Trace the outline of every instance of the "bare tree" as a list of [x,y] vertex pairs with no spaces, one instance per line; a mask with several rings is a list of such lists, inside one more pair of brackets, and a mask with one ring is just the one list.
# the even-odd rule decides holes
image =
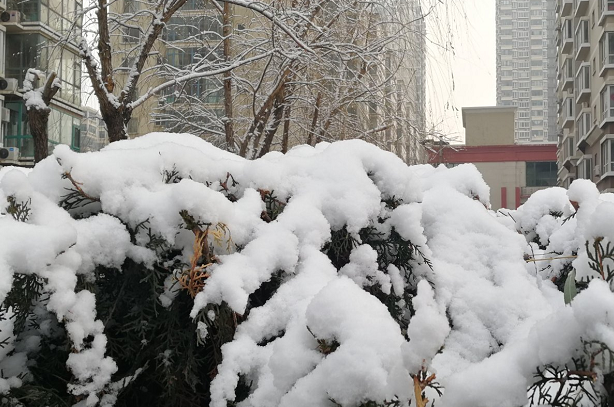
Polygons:
[[[185,85],[194,80],[209,77],[217,77],[237,67],[257,61],[271,55],[276,51],[253,52],[249,50],[236,55],[231,59],[213,61],[204,55],[186,69],[176,70],[175,74],[158,83],[143,81],[143,77],[165,66],[156,60],[159,53],[157,47],[162,46],[161,36],[165,27],[172,17],[185,5],[188,0],[157,0],[152,2],[138,1],[143,8],[132,12],[117,13],[111,10],[112,3],[105,0],[99,0],[94,4],[95,16],[90,23],[90,30],[95,33],[96,54],[90,46],[91,40],[80,38],[79,47],[95,95],[99,103],[101,114],[108,128],[109,138],[111,142],[127,138],[127,126],[135,109],[168,88]],[[252,10],[275,26],[305,51],[310,52],[309,48],[271,11],[262,3],[240,0],[224,0],[223,3],[234,4],[245,9]],[[117,66],[117,55],[121,52],[126,53],[126,47],[119,45],[117,39],[121,37],[131,38],[127,53],[130,57],[123,67]]]
[[[423,24],[423,16],[408,9],[406,3],[390,3],[384,0],[361,2],[350,0],[324,1],[294,1],[288,2],[272,2],[266,7],[297,34],[290,39],[278,26],[254,18],[244,27],[240,16],[234,15],[234,26],[242,26],[241,30],[226,29],[233,25],[226,8],[218,16],[223,22],[223,58],[228,59],[247,50],[269,51],[271,56],[257,64],[226,71],[222,80],[208,92],[195,94],[177,87],[174,98],[155,114],[170,130],[192,132],[247,157],[262,156],[278,143],[281,150],[287,150],[289,145],[347,138],[362,138],[386,147],[409,137],[408,130],[418,133],[424,130],[424,112],[417,118],[408,106],[421,104],[405,89],[416,76],[407,65],[416,54],[411,52],[425,40],[417,24]],[[220,114],[215,102],[210,104],[211,94],[223,95],[224,114]],[[312,52],[302,52],[301,46],[306,44]]]
[[[34,148],[34,158],[35,164],[48,156],[48,123],[51,110],[49,106],[52,99],[61,88],[57,79],[57,75],[54,71],[47,75],[40,71],[33,69],[28,69],[24,82],[24,97]],[[42,86],[38,87],[34,84],[42,82]]]

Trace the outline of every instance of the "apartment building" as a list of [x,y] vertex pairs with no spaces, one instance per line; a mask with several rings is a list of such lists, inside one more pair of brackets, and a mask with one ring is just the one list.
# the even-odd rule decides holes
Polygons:
[[[350,130],[385,128],[374,133],[381,145],[397,154],[409,163],[425,162],[424,150],[421,143],[425,133],[426,29],[419,0],[410,0],[405,7],[405,21],[412,21],[409,53],[394,53],[395,44],[390,45],[390,52],[382,51],[381,58],[391,65],[398,64],[391,55],[405,55],[398,71],[382,89],[382,99],[389,108],[385,114],[373,103],[363,102],[361,106],[351,105],[345,115],[359,117],[360,126],[353,126]],[[167,88],[135,110],[127,129],[131,138],[155,131],[190,131],[212,140],[221,139],[224,130],[221,118],[225,116],[222,77],[208,77],[181,83]],[[223,58],[221,45],[222,29],[220,13],[211,3],[200,0],[189,0],[168,23],[159,43],[155,47],[156,57],[147,62],[137,95],[176,76],[178,72],[204,58],[213,62]],[[121,0],[112,4],[113,10],[127,19],[121,33],[111,37],[118,52],[113,56],[118,72],[125,71],[127,77],[134,58],[134,45],[143,34],[147,21],[127,17],[148,6],[146,2],[139,0]],[[236,37],[233,41],[239,51],[244,52],[247,47],[246,42],[253,43],[255,51],[262,46],[257,43],[267,39],[270,34],[262,30],[262,24],[268,23],[251,11],[232,6],[232,29]],[[251,125],[253,94],[233,88],[233,128],[239,133]],[[273,83],[276,78],[263,75],[268,59],[258,63],[236,69],[234,78],[241,78],[243,89],[247,83],[256,84],[260,81]],[[310,126],[293,126],[289,146],[304,142],[309,138],[306,132]],[[300,81],[321,80],[323,72],[307,68],[302,70]],[[402,119],[383,125],[376,119],[394,116]],[[306,115],[314,114],[312,104],[304,110]],[[336,127],[334,133],[341,138],[346,138]],[[177,125],[182,120],[190,125],[185,128]],[[121,74],[115,85],[123,86]],[[161,64],[161,69],[151,69],[157,64]],[[305,97],[309,95],[295,95],[297,99]],[[277,139],[272,145],[280,145]],[[387,72],[379,72],[383,77]]]
[[[19,155],[24,162],[33,158],[33,144],[22,94],[24,78],[28,69],[33,68],[43,72],[55,71],[61,83],[61,89],[50,104],[49,131],[50,152],[57,143],[67,144],[77,151],[80,145],[81,106],[81,59],[74,42],[64,40],[69,32],[72,39],[81,35],[82,23],[82,0],[8,0],[5,11],[0,16],[0,93],[0,100],[2,104],[2,133],[0,142],[6,147],[19,148]],[[45,78],[38,78],[40,84]]]
[[89,106],[82,106],[83,116],[81,122],[81,130],[80,151],[83,152],[98,151],[106,145],[108,144],[108,134],[106,126],[99,111]]
[[567,188],[574,179],[581,178],[593,180],[601,191],[614,191],[614,0],[558,0],[556,8],[558,58],[557,62],[558,76],[558,125],[559,129],[558,150],[558,184]]
[[555,35],[555,4],[557,0],[496,0],[496,20],[497,48],[496,65],[497,87],[497,106],[517,106],[515,122],[514,138],[516,143],[545,143],[557,141],[556,113],[556,58]]

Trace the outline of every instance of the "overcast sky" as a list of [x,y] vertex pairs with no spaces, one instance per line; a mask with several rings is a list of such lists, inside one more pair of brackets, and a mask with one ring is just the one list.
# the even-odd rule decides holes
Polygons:
[[[496,102],[496,61],[495,0],[443,0],[449,5],[444,9],[439,9],[436,16],[427,19],[427,49],[429,54],[427,62],[427,83],[428,95],[427,120],[436,125],[437,129],[452,136],[465,137],[462,122],[461,108],[472,106],[494,106]],[[451,46],[445,46],[446,39],[450,40]]]

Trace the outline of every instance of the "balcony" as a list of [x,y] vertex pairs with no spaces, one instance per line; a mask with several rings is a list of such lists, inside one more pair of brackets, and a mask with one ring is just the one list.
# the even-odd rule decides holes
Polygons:
[[574,114],[574,103],[573,98],[568,97],[563,101],[562,110],[562,128],[569,128],[573,127],[575,119]]
[[570,172],[577,162],[580,156],[577,150],[575,141],[576,137],[575,138],[573,134],[569,134],[567,138],[564,141],[564,156],[563,160],[562,165]]
[[560,84],[561,90],[566,91],[573,90],[574,81],[573,62],[571,59],[566,59],[563,65],[561,72]]
[[576,49],[575,58],[577,60],[582,60],[586,59],[590,52],[589,24],[589,20],[582,20],[578,22],[575,33],[575,39],[574,41]]
[[574,0],[574,16],[577,17],[585,16],[587,13],[589,4],[589,0]]
[[581,151],[584,152],[584,151],[588,145],[587,140],[593,128],[592,115],[589,110],[581,113],[578,117],[576,121],[577,134],[576,141],[577,141],[576,148]]
[[559,0],[559,1],[561,5],[561,16],[564,17],[571,16],[571,13],[573,9],[573,0]]
[[568,19],[564,20],[562,28],[562,37],[561,54],[571,54],[573,50],[574,36],[573,28],[573,24],[572,20]]
[[590,64],[583,64],[578,71],[576,75],[574,85],[574,89],[576,97],[576,103],[590,102],[591,89],[590,88],[590,80],[591,76],[590,69]]
[[614,0],[601,0],[601,7],[599,21],[599,25],[604,25],[606,17],[614,15]]

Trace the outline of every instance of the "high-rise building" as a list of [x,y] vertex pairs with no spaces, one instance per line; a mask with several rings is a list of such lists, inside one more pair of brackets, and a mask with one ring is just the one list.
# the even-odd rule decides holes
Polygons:
[[544,143],[557,141],[556,118],[556,60],[555,33],[555,0],[497,0],[496,6],[497,62],[497,106],[516,106],[516,112],[514,138],[516,143]]
[[[78,151],[80,145],[81,103],[81,58],[74,42],[62,40],[70,31],[70,38],[76,38],[81,34],[82,14],[82,0],[56,0],[52,2],[45,0],[8,0],[5,11],[0,16],[0,76],[4,82],[0,88],[0,101],[2,105],[2,128],[1,141],[5,147],[17,147],[22,158],[33,157],[33,147],[23,95],[23,83],[28,69],[35,69],[41,72],[56,72],[62,88],[51,101],[48,132],[49,136],[50,152],[57,143],[67,144]],[[44,78],[39,78],[39,86]]]
[[614,0],[558,0],[556,6],[558,58],[557,65],[559,78],[557,93],[559,103],[558,120],[559,131],[558,160],[558,184],[567,188],[574,179],[581,178],[593,180],[601,191],[614,192]]

